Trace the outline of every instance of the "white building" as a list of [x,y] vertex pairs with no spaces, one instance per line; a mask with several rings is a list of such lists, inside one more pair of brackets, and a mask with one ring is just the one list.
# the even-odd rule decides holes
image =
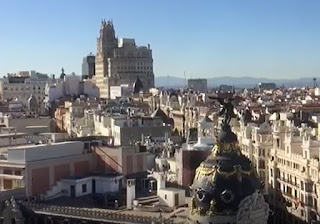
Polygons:
[[111,86],[110,89],[110,99],[125,98],[126,98],[130,97],[133,91],[133,90],[132,86],[128,85],[121,85],[119,86]]
[[198,121],[198,140],[196,144],[194,146],[193,144],[193,149],[198,150],[205,150],[212,149],[214,144],[214,140],[213,121],[207,116],[205,116]]
[[85,80],[81,81],[81,77],[78,76],[74,74],[69,75],[65,75],[63,68],[62,70],[62,74],[60,75],[60,79],[55,80],[54,82],[48,83],[45,87],[45,97],[46,95],[45,101],[47,104],[65,96],[74,96],[85,95],[88,97],[98,97],[99,95],[99,91],[95,84],[90,80]]
[[171,208],[177,207],[186,204],[185,199],[185,191],[184,189],[172,188],[162,188],[164,189],[159,189],[158,193],[159,199],[161,205],[170,207]]
[[8,76],[0,79],[0,92],[2,100],[10,100],[17,99],[25,105],[27,104],[27,101],[31,94],[35,96],[39,106],[45,97],[45,86],[50,80],[47,75],[35,72],[34,70],[29,72],[19,72],[15,74],[8,74]]

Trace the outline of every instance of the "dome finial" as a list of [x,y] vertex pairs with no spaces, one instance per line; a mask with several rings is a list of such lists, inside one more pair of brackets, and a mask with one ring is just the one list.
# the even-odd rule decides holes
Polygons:
[[191,212],[188,218],[188,223],[192,224],[201,223],[256,223],[257,218],[262,221],[258,223],[267,224],[269,211],[269,207],[264,198],[261,192],[262,186],[257,173],[255,166],[246,156],[242,155],[239,146],[236,135],[232,131],[229,123],[232,117],[235,116],[233,111],[232,98],[227,98],[227,102],[222,98],[217,98],[223,107],[219,114],[223,119],[219,136],[211,154],[204,160],[196,170],[190,194],[192,202],[191,207]]
[[64,73],[64,68],[61,69],[60,79],[65,79],[63,78],[67,75]]

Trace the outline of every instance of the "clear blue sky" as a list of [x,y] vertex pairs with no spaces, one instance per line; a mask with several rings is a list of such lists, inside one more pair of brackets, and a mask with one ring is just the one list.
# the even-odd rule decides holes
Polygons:
[[155,75],[159,76],[170,75],[183,77],[184,70],[187,77],[245,76],[281,78],[287,77],[292,78],[320,75],[320,0],[222,0],[218,1],[210,0],[205,1],[171,0],[152,1],[148,0],[55,0],[51,1],[37,0],[0,0],[0,76],[21,70],[36,70],[40,72],[59,74],[62,66],[68,73],[75,72],[80,75],[82,59],[88,53],[96,51],[96,40],[99,31],[101,19],[113,19],[116,33],[119,37],[134,37],[138,45],[145,45],[150,44],[153,50],[154,66]]

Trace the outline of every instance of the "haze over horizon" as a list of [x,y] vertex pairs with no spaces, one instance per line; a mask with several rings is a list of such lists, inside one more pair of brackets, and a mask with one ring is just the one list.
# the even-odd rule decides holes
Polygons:
[[22,70],[36,70],[40,72],[59,74],[62,66],[69,73],[74,72],[80,76],[82,58],[90,52],[96,53],[96,41],[99,31],[101,19],[113,19],[117,37],[135,38],[138,45],[145,45],[150,44],[153,51],[154,67],[155,76],[171,76],[184,77],[209,78],[224,76],[239,77],[248,76],[258,78],[285,79],[295,79],[307,77],[318,77],[320,73],[320,28],[318,24],[320,20],[320,2],[315,0],[307,1],[290,0],[276,1],[256,1],[252,0],[236,1],[180,1],[142,1],[138,2],[129,0],[113,1],[89,1],[79,0],[44,2],[39,0],[21,1],[6,1],[0,0],[0,27],[1,31],[0,40],[0,76]]

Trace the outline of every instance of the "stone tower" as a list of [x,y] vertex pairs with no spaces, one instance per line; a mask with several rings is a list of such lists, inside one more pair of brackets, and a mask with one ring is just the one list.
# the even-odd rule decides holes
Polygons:
[[111,77],[111,72],[108,68],[110,64],[110,60],[108,58],[112,57],[113,50],[117,45],[117,39],[115,36],[115,32],[114,27],[112,21],[106,22],[104,19],[101,23],[100,34],[97,40],[97,52],[95,60],[95,68],[96,74],[95,81],[100,91],[100,96],[105,96],[105,95],[109,96],[109,92],[110,86],[116,84],[116,80],[113,80],[112,75]]
[[110,98],[110,87],[125,84],[132,86],[136,80],[138,75],[140,79],[143,87],[143,91],[147,91],[154,86],[153,62],[152,55],[152,51],[149,46],[136,46],[135,39],[127,38],[116,38],[114,27],[112,20],[107,22],[104,19],[101,24],[99,36],[97,40],[97,52],[95,60],[95,77],[93,78],[100,92],[100,98]]

